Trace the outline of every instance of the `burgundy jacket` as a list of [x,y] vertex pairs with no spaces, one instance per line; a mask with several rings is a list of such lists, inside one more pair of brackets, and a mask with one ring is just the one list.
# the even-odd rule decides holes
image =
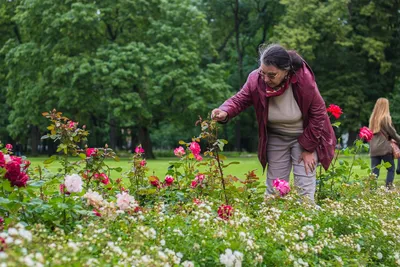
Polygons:
[[[291,81],[294,96],[302,113],[304,130],[301,136],[299,136],[298,141],[303,148],[307,151],[312,152],[316,151],[318,156],[319,161],[326,170],[328,168],[334,156],[336,142],[336,138],[327,113],[325,103],[318,89],[313,72],[306,62],[303,62],[303,67],[297,71],[295,75],[292,76]],[[239,92],[224,102],[219,108],[228,113],[228,119],[232,119],[249,106],[254,106],[258,123],[259,132],[258,155],[259,160],[262,165],[264,171],[268,161],[266,152],[268,139],[267,130],[269,100],[266,96],[266,85],[256,70],[249,74],[245,84]]]

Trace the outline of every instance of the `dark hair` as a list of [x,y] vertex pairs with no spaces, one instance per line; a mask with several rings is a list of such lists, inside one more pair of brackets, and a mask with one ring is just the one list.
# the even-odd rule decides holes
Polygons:
[[277,44],[271,44],[267,46],[262,45],[260,48],[260,63],[267,65],[271,65],[276,67],[282,70],[288,70],[294,73],[295,72],[302,67],[303,63],[303,59],[293,50],[287,50],[281,46]]

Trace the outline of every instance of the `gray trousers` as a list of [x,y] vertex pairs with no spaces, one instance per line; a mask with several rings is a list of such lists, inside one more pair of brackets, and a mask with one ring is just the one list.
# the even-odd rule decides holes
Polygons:
[[[306,174],[303,160],[299,164],[299,161],[301,154],[304,150],[298,142],[296,137],[276,135],[274,134],[268,134],[267,155],[268,159],[267,178],[266,182],[267,186],[267,194],[274,194],[273,181],[277,178],[283,179],[289,182],[290,173],[293,166],[294,184],[300,195],[308,196],[313,203],[316,187],[316,167],[313,171]],[[315,161],[318,161],[316,152],[314,152]]]

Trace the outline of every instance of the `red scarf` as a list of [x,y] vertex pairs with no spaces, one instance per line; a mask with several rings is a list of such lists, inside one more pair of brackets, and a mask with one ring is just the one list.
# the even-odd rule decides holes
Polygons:
[[286,91],[289,86],[291,82],[291,77],[289,77],[276,89],[269,87],[266,83],[266,94],[267,98],[269,97],[273,97],[281,95]]

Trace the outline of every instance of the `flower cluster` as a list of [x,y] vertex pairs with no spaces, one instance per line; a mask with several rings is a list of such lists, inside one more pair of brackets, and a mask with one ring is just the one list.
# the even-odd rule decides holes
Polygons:
[[195,142],[191,142],[189,148],[193,154],[195,158],[197,161],[201,161],[202,159],[201,155],[200,154],[201,150],[200,146],[197,142],[193,141]]
[[6,169],[5,178],[10,181],[11,185],[19,187],[25,187],[29,178],[28,173],[27,175],[27,170],[30,164],[30,162],[26,160],[23,160],[21,157],[11,156],[8,154],[3,154],[0,150],[0,167]]
[[220,257],[220,262],[227,267],[241,267],[242,265],[243,258],[243,254],[237,251],[232,252],[232,250],[230,249],[226,249],[224,254],[221,254]]

